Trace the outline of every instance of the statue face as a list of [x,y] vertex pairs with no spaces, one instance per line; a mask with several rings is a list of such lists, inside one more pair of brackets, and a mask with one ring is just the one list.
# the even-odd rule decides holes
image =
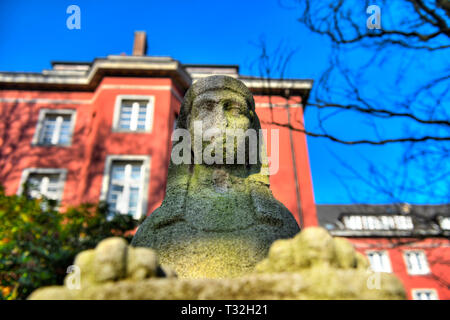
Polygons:
[[[194,137],[194,121],[202,121],[202,132],[213,128],[221,130],[224,134],[219,137],[213,137],[210,142],[216,146],[221,146],[225,153],[226,130],[242,130],[243,133],[252,127],[253,110],[251,111],[244,97],[230,90],[215,90],[211,91],[207,91],[197,96],[193,101],[191,111],[188,120],[189,125],[188,129],[192,137]],[[210,143],[206,143],[202,146],[204,148]]]
[[228,129],[243,129],[244,131],[250,128],[250,117],[249,110],[245,98],[238,94],[229,90],[216,90],[203,93],[195,98],[192,105],[190,121],[190,128],[194,121],[203,121],[203,131],[204,131],[210,128],[218,128],[223,130]]

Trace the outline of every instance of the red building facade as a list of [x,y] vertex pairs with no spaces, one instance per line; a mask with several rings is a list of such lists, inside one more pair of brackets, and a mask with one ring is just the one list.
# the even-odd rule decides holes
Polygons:
[[[369,257],[375,269],[398,274],[405,284],[411,298],[426,298],[429,291],[432,298],[449,299],[449,288],[442,283],[442,278],[429,276],[449,272],[448,264],[428,267],[428,273],[412,277],[408,275],[401,257],[405,248],[421,248],[427,256],[434,255],[449,258],[449,246],[448,235],[434,234],[432,239],[418,239],[413,245],[408,241],[400,246],[392,246],[392,234],[376,235],[351,232],[339,228],[338,209],[331,211],[315,205],[306,138],[303,133],[278,124],[289,124],[300,129],[303,122],[303,108],[312,87],[312,81],[300,79],[265,79],[240,75],[238,65],[185,65],[171,58],[145,56],[145,37],[137,33],[132,56],[111,56],[96,59],[91,63],[53,62],[52,69],[37,73],[0,73],[0,182],[9,194],[21,193],[23,184],[29,182],[31,196],[45,195],[60,201],[62,206],[106,200],[115,211],[139,218],[149,214],[158,207],[164,198],[167,172],[171,148],[171,134],[185,92],[197,78],[215,74],[222,74],[238,78],[253,92],[262,128],[268,130],[266,146],[270,158],[272,149],[279,155],[278,173],[270,176],[271,188],[275,197],[289,209],[302,227],[322,225],[335,235],[348,237],[360,251]],[[370,251],[389,251],[391,269],[383,269],[378,265],[387,259]],[[270,136],[273,129],[279,130],[279,147],[274,149]],[[424,289],[418,293],[411,292],[417,289]]]
[[[0,178],[8,194],[21,193],[23,183],[29,181],[35,195],[42,193],[61,201],[62,205],[67,205],[106,200],[119,212],[132,214],[137,218],[149,214],[160,205],[165,193],[165,182],[171,149],[171,135],[184,93],[197,78],[214,74],[223,74],[238,78],[246,84],[254,94],[257,112],[263,128],[268,130],[267,148],[269,157],[272,149],[271,130],[279,130],[279,149],[274,152],[279,155],[279,171],[270,177],[273,193],[291,211],[298,222],[305,226],[317,224],[305,135],[300,132],[277,126],[272,123],[287,123],[288,118],[303,119],[302,103],[307,97],[312,85],[312,80],[271,80],[270,85],[264,79],[240,76],[238,66],[186,65],[167,57],[144,57],[145,44],[139,43],[146,40],[137,33],[133,56],[109,56],[89,63],[53,62],[53,68],[38,74],[24,73],[0,73],[1,133]],[[282,97],[289,89],[289,100]]]

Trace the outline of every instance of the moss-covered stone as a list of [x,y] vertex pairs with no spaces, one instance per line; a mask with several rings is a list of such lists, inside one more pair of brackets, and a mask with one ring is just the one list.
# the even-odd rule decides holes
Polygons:
[[[76,257],[75,264],[80,268],[82,289],[78,290],[67,287],[50,287],[36,290],[29,299],[280,299],[405,299],[405,292],[401,283],[394,275],[368,272],[368,261],[344,238],[334,238],[323,228],[308,228],[299,233],[299,228],[291,213],[274,198],[269,188],[267,166],[261,162],[261,156],[256,164],[245,163],[240,165],[170,164],[165,198],[161,206],[152,213],[140,226],[132,242],[133,248],[128,247],[125,241],[119,238],[111,238],[100,242],[96,249],[83,252]],[[191,129],[191,122],[199,117],[210,125],[243,129],[247,126],[259,131],[260,125],[254,109],[253,97],[243,83],[230,77],[215,76],[198,80],[186,93],[178,123],[179,128]],[[232,100],[245,100],[246,110],[235,112],[225,107]],[[207,94],[200,101],[213,101],[213,106],[196,105],[194,101],[203,94]],[[260,154],[264,153],[263,142],[259,140]],[[211,147],[207,144],[201,144],[204,149]],[[171,278],[176,274],[182,279]],[[210,143],[222,143],[220,139]],[[159,266],[157,255],[163,266]]]
[[[180,278],[222,278],[239,276],[250,273],[254,266],[267,255],[269,247],[275,240],[294,236],[299,230],[297,223],[286,207],[274,198],[270,190],[267,167],[262,161],[264,152],[263,141],[257,141],[260,154],[256,163],[232,164],[178,164],[170,163],[166,193],[163,203],[140,226],[132,242],[132,246],[153,248],[157,251],[161,262],[173,268]],[[259,132],[260,124],[255,112],[254,100],[250,92],[241,81],[225,76],[212,76],[197,81],[187,92],[178,119],[177,128],[184,128],[192,131],[192,122],[202,121],[204,130],[217,127],[222,130],[235,129],[253,129]],[[226,104],[231,101],[244,101],[244,106],[240,113],[227,109]],[[223,139],[217,139],[209,143],[203,143],[203,152],[213,144],[218,145],[223,144]],[[214,105],[194,103],[202,100],[215,101]],[[236,159],[237,146],[233,145],[232,151]]]
[[30,299],[92,299],[155,300],[233,300],[237,299],[250,300],[279,299],[405,299],[405,293],[400,282],[396,278],[386,274],[381,274],[380,289],[369,289],[366,284],[369,274],[363,270],[337,269],[326,268],[322,267],[304,271],[300,273],[289,273],[250,275],[241,278],[231,279],[173,279],[157,278],[140,281],[123,281],[90,287],[85,290],[68,292],[69,290],[52,287],[40,289],[34,292]]
[[356,255],[356,259],[357,267],[360,268],[366,269],[369,268],[370,264],[367,258],[362,254],[358,252],[356,252],[355,255]]
[[96,246],[94,254],[95,254],[94,260],[92,266],[95,279],[96,282],[114,281],[125,277],[127,270],[127,264],[128,244],[123,238],[113,237],[114,238],[109,238],[102,241]]
[[[74,265],[79,267],[80,275],[80,285],[85,286],[96,282],[95,276],[93,270],[94,261],[95,257],[95,249],[86,250],[79,253],[75,258]],[[65,279],[65,283],[67,286],[71,275],[67,275]]]
[[290,239],[280,240],[275,241],[271,247],[267,258],[257,264],[255,268],[256,272],[263,273],[296,272],[306,269],[326,267],[341,269],[349,269],[354,268],[367,269],[368,264],[364,256],[356,252],[352,244],[346,239],[338,237],[334,238],[324,229],[320,227],[310,227],[305,229],[294,237]]
[[[154,270],[154,252],[144,248],[130,249],[127,261],[127,270],[133,270],[138,273],[129,272],[127,278],[116,281],[110,281],[98,283],[87,283],[79,290],[70,290],[66,287],[49,287],[36,290],[29,298],[34,299],[168,299],[222,299],[226,300],[241,299],[250,300],[259,299],[405,299],[406,295],[402,284],[394,275],[385,273],[374,273],[367,269],[367,261],[360,253],[355,252],[350,242],[342,238],[333,238],[322,228],[308,228],[293,238],[274,242],[267,258],[258,263],[253,274],[227,279],[185,279],[152,277],[153,273],[146,271],[148,278],[142,279],[139,265]],[[90,250],[76,257],[81,266],[89,267],[95,257],[91,255],[95,250]],[[158,267],[157,276],[163,269],[168,276],[172,271]],[[214,273],[212,269],[205,265],[199,268]],[[212,266],[216,266],[217,262],[213,261]],[[189,271],[195,274],[195,269]]]
[[[171,268],[160,266],[156,252],[148,248],[136,248],[130,247],[124,239],[117,237],[112,237],[102,241],[97,245],[95,249],[86,250],[79,253],[75,258],[74,265],[79,269],[79,283],[81,288],[84,288],[109,282],[113,282],[125,279],[140,280],[153,277],[176,277],[176,273]],[[67,288],[73,285],[74,278],[74,274],[68,274],[63,282]],[[54,289],[59,287],[52,287]]]
[[337,266],[341,268],[354,268],[358,266],[356,252],[352,244],[347,240],[343,238],[336,237],[334,239],[334,243],[336,258]]
[[133,248],[128,248],[127,271],[127,277],[136,280],[140,280],[151,277],[156,277],[158,272],[158,259],[156,254],[153,250],[149,250],[146,248]]

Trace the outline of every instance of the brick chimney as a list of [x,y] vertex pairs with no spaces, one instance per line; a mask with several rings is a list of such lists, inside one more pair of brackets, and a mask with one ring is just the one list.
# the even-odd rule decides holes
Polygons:
[[134,35],[133,56],[145,56],[147,52],[146,32],[144,31],[135,31]]

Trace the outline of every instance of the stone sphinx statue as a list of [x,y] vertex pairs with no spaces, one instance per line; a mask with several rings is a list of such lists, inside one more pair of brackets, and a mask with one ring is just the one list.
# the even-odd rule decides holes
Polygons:
[[267,166],[263,161],[265,153],[263,139],[258,135],[257,150],[260,156],[256,161],[250,161],[249,143],[244,136],[245,158],[244,163],[207,163],[198,160],[198,153],[222,146],[225,154],[236,161],[241,145],[234,143],[225,143],[227,129],[247,131],[248,129],[261,130],[260,123],[255,111],[254,99],[248,88],[241,81],[225,76],[212,76],[198,80],[192,85],[185,95],[177,122],[177,128],[189,132],[191,137],[195,136],[195,125],[200,124],[202,131],[214,128],[222,134],[212,136],[209,141],[201,141],[189,150],[184,149],[183,157],[195,160],[177,164],[173,161],[174,150],[179,150],[179,142],[174,142],[171,162],[169,166],[166,194],[161,206],[154,211],[140,226],[133,239],[132,245],[136,247],[149,247],[156,250],[162,265],[173,268],[180,278],[221,278],[238,276],[251,272],[256,264],[265,258],[271,245],[275,240],[292,237],[300,231],[297,223],[286,207],[274,198],[269,188],[269,180]]

